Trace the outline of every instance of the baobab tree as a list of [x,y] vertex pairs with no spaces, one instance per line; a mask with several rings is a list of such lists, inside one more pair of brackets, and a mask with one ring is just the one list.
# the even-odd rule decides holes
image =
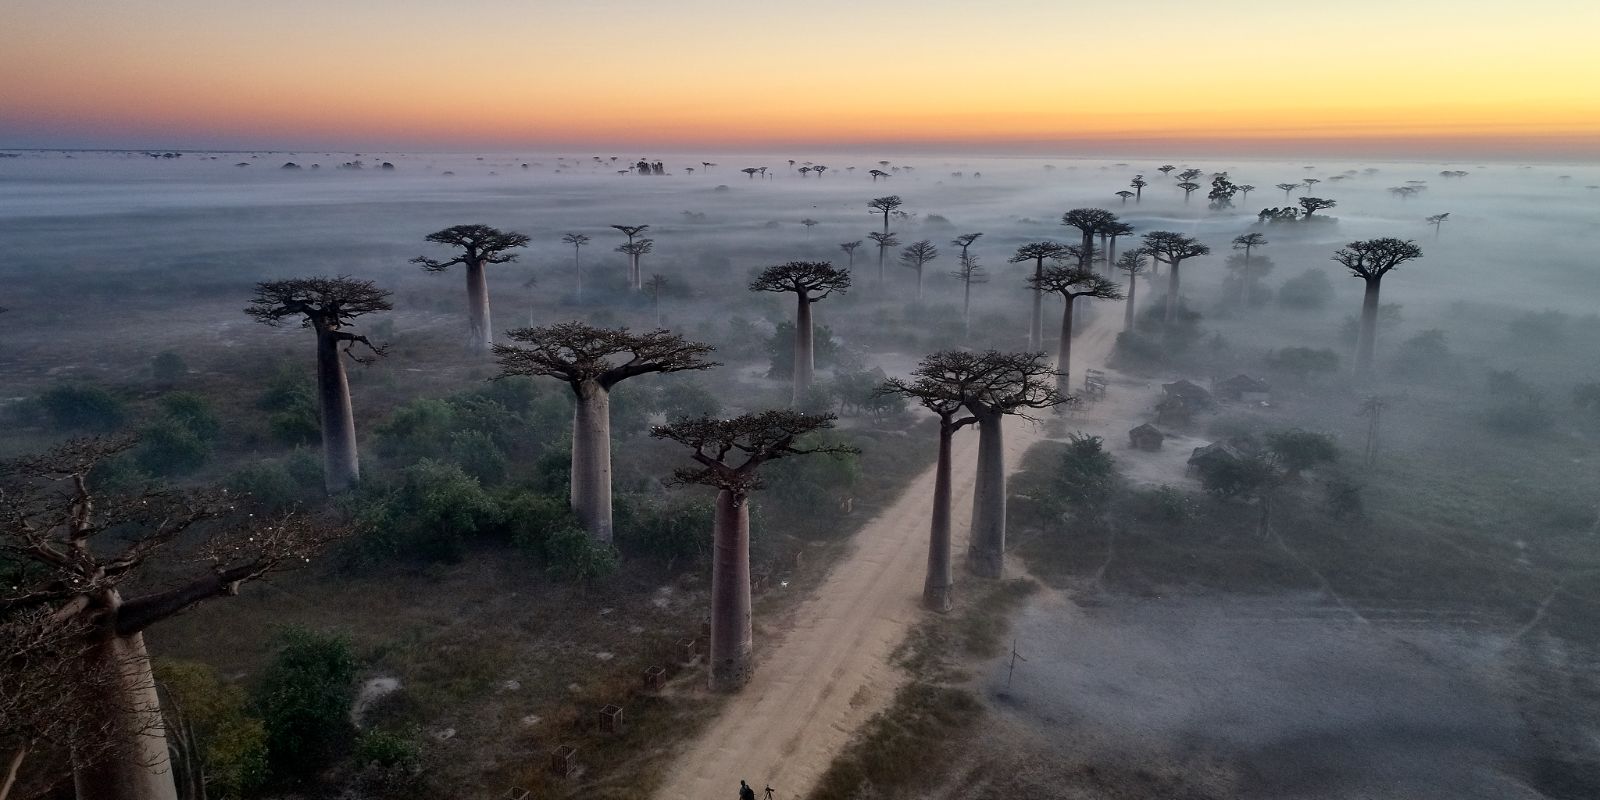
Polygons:
[[1314,197],[1302,197],[1297,201],[1303,210],[1302,221],[1309,220],[1315,211],[1332,208],[1338,205],[1336,200]]
[[1193,192],[1199,188],[1199,185],[1191,181],[1184,181],[1177,184],[1178,187],[1184,191],[1184,199],[1185,203],[1189,202],[1190,197]]
[[[74,776],[79,800],[175,800],[177,796],[161,712],[143,633],[155,625],[202,602],[238,594],[243,584],[301,564],[345,530],[296,512],[269,517],[253,514],[225,491],[147,489],[121,494],[100,491],[91,476],[97,466],[133,448],[135,440],[76,439],[40,455],[0,465],[0,556],[20,567],[8,579],[2,608],[8,616],[33,613],[47,627],[40,633],[73,635],[69,653],[83,660],[78,666],[96,697],[90,709],[104,724],[80,733],[94,738],[83,742],[90,757],[77,760]],[[184,563],[205,563],[190,574],[164,575],[162,587],[136,596],[123,596],[136,578],[160,561],[168,574]]]
[[[316,333],[316,367],[325,487],[330,494],[348,490],[359,481],[359,460],[348,380],[340,352],[361,364],[369,364],[386,353],[384,347],[349,329],[357,318],[373,313],[392,310],[389,292],[378,288],[371,282],[340,276],[258,282],[255,294],[245,313],[256,321],[277,328],[294,319]],[[361,344],[368,353],[358,355],[354,347]]]
[[1134,177],[1129,185],[1135,190],[1135,196],[1136,204],[1142,201],[1142,189],[1149,184],[1144,179],[1141,173]]
[[1175,165],[1165,164],[1156,169],[1164,175],[1170,175],[1170,173],[1176,169]]
[[979,447],[968,555],[968,569],[975,575],[990,578],[1002,578],[1006,535],[1006,476],[1002,420],[1011,414],[1031,420],[1025,410],[1051,408],[1068,400],[1055,389],[1055,375],[1043,353],[1004,353],[989,351],[982,356],[989,363],[986,380],[961,400],[976,421],[979,433]]
[[805,228],[808,236],[810,235],[811,229],[820,223],[816,220],[811,218],[806,218],[801,221],[801,223]]
[[922,297],[923,273],[925,264],[936,259],[939,253],[936,247],[928,240],[920,240],[905,247],[898,258],[902,266],[915,270],[916,274],[916,287],[915,300],[920,301]]
[[636,334],[625,327],[613,329],[593,327],[580,322],[567,322],[549,326],[510,330],[507,336],[517,344],[495,345],[501,376],[524,375],[556,378],[567,383],[575,397],[570,476],[570,504],[575,515],[594,540],[609,543],[613,537],[610,435],[610,393],[617,383],[639,375],[710,369],[720,365],[704,357],[715,349],[664,330]]
[[889,233],[889,216],[903,205],[903,200],[897,195],[890,195],[869,200],[868,207],[875,212],[881,212],[882,216],[884,233]]
[[801,166],[798,171],[801,178],[805,178],[813,169],[808,165],[806,166]]
[[1057,367],[1057,392],[1064,395],[1068,393],[1070,385],[1070,365],[1075,301],[1081,297],[1116,300],[1124,298],[1117,283],[1088,269],[1058,264],[1046,269],[1042,276],[1028,279],[1029,286],[1039,291],[1059,294],[1064,300],[1064,309],[1058,346]]
[[[1052,241],[1030,242],[1019,247],[1008,263],[1025,263],[1032,260],[1035,265],[1033,278],[1041,278],[1045,270],[1044,260],[1056,260],[1065,256],[1065,246]],[[1042,291],[1035,287],[1033,293],[1030,322],[1028,347],[1029,351],[1042,351]]]
[[1429,216],[1424,220],[1435,228],[1435,239],[1439,237],[1442,225],[1450,216],[1449,212]]
[[1171,231],[1155,231],[1144,235],[1142,249],[1156,261],[1166,263],[1169,267],[1168,287],[1163,322],[1170,325],[1174,316],[1180,289],[1180,266],[1185,259],[1210,254],[1210,248],[1192,237]]
[[817,174],[819,178],[830,168],[825,165],[813,165],[812,170]]
[[885,284],[885,258],[888,248],[899,246],[899,241],[894,233],[869,232],[866,236],[875,242],[878,248],[878,285],[881,290]]
[[958,268],[949,274],[963,284],[963,300],[962,315],[964,332],[964,336],[970,336],[971,329],[970,322],[970,304],[972,285],[987,283],[989,279],[986,269],[982,266],[977,256],[969,254],[964,251],[960,258]]
[[1252,254],[1255,248],[1262,247],[1269,243],[1266,237],[1261,233],[1253,232],[1236,236],[1232,241],[1232,249],[1243,251],[1244,258],[1242,267],[1240,301],[1241,307],[1248,305],[1248,298],[1250,282],[1250,270]]
[[1189,168],[1178,174],[1179,181],[1192,181],[1199,177],[1203,174],[1201,170],[1196,168]]
[[1287,183],[1277,183],[1275,187],[1285,192],[1286,199],[1290,198],[1290,193],[1300,187],[1299,183]]
[[1109,224],[1100,231],[1105,246],[1104,251],[1104,259],[1107,264],[1114,264],[1116,257],[1116,245],[1119,238],[1132,235],[1136,229],[1130,224],[1119,220]]
[[581,262],[580,258],[581,248],[590,242],[590,237],[581,233],[570,232],[563,235],[562,242],[574,246],[574,269],[576,292],[576,299],[580,302],[582,301],[583,285]]
[[1241,184],[1236,187],[1241,195],[1241,200],[1247,202],[1249,193],[1257,188],[1253,185],[1247,184]]
[[1124,325],[1124,330],[1133,330],[1135,315],[1135,301],[1138,276],[1145,273],[1148,263],[1148,259],[1145,253],[1141,250],[1136,249],[1125,253],[1118,257],[1115,263],[1115,268],[1128,274],[1127,293],[1125,304]]
[[795,261],[765,268],[749,287],[750,291],[763,292],[794,293],[797,301],[793,365],[792,402],[796,407],[801,403],[811,386],[814,376],[814,332],[811,306],[836,292],[842,294],[848,291],[851,284],[851,276],[848,270],[841,270],[826,262]]
[[631,288],[637,291],[643,288],[640,260],[642,256],[653,251],[653,239],[647,238],[639,238],[618,246],[615,250],[629,256],[629,284]]
[[960,248],[960,259],[965,260],[968,254],[969,249],[974,242],[984,234],[980,233],[968,233],[958,236],[950,242],[951,246]]
[[1136,193],[1125,190],[1121,190],[1115,193],[1121,200],[1121,204],[1125,206],[1127,199],[1137,196],[1134,194]]
[[868,172],[874,184],[880,177],[885,179],[889,177],[889,174],[878,169],[872,169]]
[[847,254],[847,269],[853,270],[853,263],[856,250],[864,243],[860,240],[856,240],[849,242],[841,243],[839,246],[841,250]]
[[1307,191],[1311,191],[1314,187],[1315,184],[1322,182],[1320,179],[1312,178],[1302,178],[1302,182]]
[[749,179],[753,179],[759,170],[753,167],[740,169],[742,170],[740,171],[745,173]]
[[509,250],[528,246],[529,237],[520,233],[506,232],[484,225],[458,225],[428,234],[425,241],[458,248],[461,252],[451,259],[440,261],[421,256],[411,259],[411,263],[419,264],[428,272],[444,272],[456,264],[465,266],[469,316],[468,349],[475,353],[486,353],[494,342],[485,267],[491,264],[508,263],[518,257]]
[[1066,212],[1061,219],[1061,225],[1078,229],[1081,239],[1081,248],[1078,252],[1079,262],[1077,266],[1088,269],[1093,255],[1094,238],[1101,230],[1118,221],[1116,215],[1108,210],[1096,208],[1077,208]]
[[661,298],[661,293],[668,283],[667,279],[659,274],[652,274],[651,278],[646,283],[651,295],[654,323],[657,328],[662,327]]
[[1359,327],[1356,366],[1358,374],[1365,376],[1370,375],[1374,356],[1381,283],[1383,277],[1403,263],[1423,256],[1422,250],[1413,241],[1386,237],[1348,243],[1332,257],[1365,283],[1361,322]]
[[734,691],[748,682],[752,671],[753,639],[751,610],[749,494],[763,486],[758,470],[765,463],[787,457],[820,454],[842,456],[859,452],[846,445],[804,442],[806,436],[832,427],[835,418],[832,414],[808,415],[793,411],[772,410],[721,420],[707,417],[681,420],[652,429],[653,437],[677,442],[691,449],[696,467],[675,470],[675,482],[710,486],[716,490],[713,536],[712,596],[709,654],[709,686],[718,691]]

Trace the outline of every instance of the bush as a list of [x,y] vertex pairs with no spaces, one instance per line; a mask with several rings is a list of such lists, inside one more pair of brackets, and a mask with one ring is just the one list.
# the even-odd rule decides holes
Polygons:
[[470,538],[480,533],[493,530],[501,520],[500,508],[477,481],[456,465],[425,459],[402,471],[398,485],[369,500],[358,516],[362,547],[368,555],[385,556],[401,555],[432,561],[455,562],[463,556]]
[[298,407],[293,409],[278,412],[271,415],[268,420],[269,431],[272,439],[281,445],[288,446],[300,446],[318,442],[321,436],[320,415],[315,407]]
[[612,574],[618,566],[616,550],[611,544],[597,541],[580,527],[566,527],[552,531],[545,542],[546,571],[554,579],[583,583]]
[[1171,525],[1181,525],[1194,519],[1197,515],[1196,504],[1190,495],[1172,486],[1164,484],[1152,489],[1145,489],[1134,492],[1130,500],[1130,506],[1135,517],[1141,519]]
[[170,351],[164,351],[153,358],[151,362],[151,370],[154,380],[159,383],[169,385],[175,383],[185,377],[188,371],[188,366],[176,352]]
[[210,401],[200,394],[192,392],[176,392],[164,396],[160,401],[161,412],[164,417],[186,428],[198,438],[207,442],[215,440],[220,432],[221,421]]
[[[779,380],[789,380],[793,375],[795,337],[796,325],[791,321],[785,321],[777,324],[773,333],[766,340],[766,350],[769,360],[768,378]],[[813,355],[816,368],[820,370],[833,366],[841,348],[830,327],[825,325],[815,325],[813,331]]]
[[1290,477],[1296,476],[1303,471],[1324,463],[1331,463],[1337,460],[1340,452],[1332,436],[1296,429],[1269,433],[1266,437],[1266,446],[1277,458]]
[[500,523],[510,542],[521,551],[531,556],[542,559],[546,556],[548,540],[553,531],[582,528],[572,511],[566,497],[532,492],[522,489],[508,489],[501,492],[497,498],[501,518]]
[[270,379],[266,388],[257,400],[257,407],[265,411],[287,411],[303,407],[315,409],[317,404],[313,382],[300,371],[291,367],[283,366],[278,369]]
[[1333,287],[1324,270],[1308,269],[1299,276],[1286,280],[1280,287],[1277,294],[1279,304],[1288,308],[1304,310],[1316,310],[1324,308],[1332,298]]
[[[168,700],[162,708],[172,731],[187,730],[191,735],[188,740],[199,752],[194,754],[203,768],[208,796],[222,800],[236,800],[255,795],[265,782],[268,774],[267,737],[264,721],[248,713],[246,692],[238,685],[222,682],[212,667],[198,662],[163,660],[156,663],[156,677]],[[192,763],[180,762],[175,766],[181,771],[189,769]]]
[[342,636],[320,633],[301,628],[289,628],[280,635],[277,653],[266,669],[254,695],[255,705],[264,723],[271,774],[280,782],[290,784],[301,782],[335,760],[348,747],[354,730],[347,713],[356,695],[357,664],[350,642]]
[[352,779],[352,787],[359,797],[374,800],[425,800],[439,796],[427,779],[423,761],[422,747],[416,736],[382,731],[372,731],[363,735],[358,742],[354,758],[358,769]]
[[623,524],[618,526],[616,534],[620,548],[630,553],[672,563],[679,559],[701,561],[709,556],[714,520],[712,504],[705,497],[679,497],[661,504],[630,504]]
[[1436,374],[1445,370],[1454,362],[1454,354],[1450,351],[1444,331],[1438,329],[1431,329],[1421,332],[1403,341],[1397,350],[1393,368],[1397,374],[1414,376]]
[[97,386],[70,384],[62,384],[47,390],[40,398],[40,404],[50,424],[58,430],[82,432],[109,432],[117,430],[125,424],[128,414],[125,403],[110,392]]
[[143,471],[160,476],[171,476],[191,473],[203,466],[210,454],[211,449],[209,443],[201,439],[185,426],[170,419],[163,419],[149,425],[142,430],[139,443],[133,452],[135,462]]
[[1072,433],[1052,477],[1055,490],[1053,498],[1062,511],[1075,514],[1082,519],[1096,519],[1103,513],[1116,488],[1117,476],[1112,456],[1103,449],[1102,437]]
[[226,482],[228,488],[249,496],[257,503],[269,510],[281,510],[312,500],[321,489],[323,479],[320,462],[303,449],[286,459],[253,463],[240,468],[230,475]]

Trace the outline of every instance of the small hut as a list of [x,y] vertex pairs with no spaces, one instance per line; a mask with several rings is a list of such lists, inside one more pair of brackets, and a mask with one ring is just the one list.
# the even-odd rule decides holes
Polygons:
[[1176,399],[1196,409],[1208,407],[1212,404],[1212,396],[1208,391],[1196,384],[1184,379],[1171,383],[1163,384],[1163,390],[1166,397]]
[[1129,430],[1130,447],[1146,451],[1157,451],[1161,449],[1165,434],[1152,424],[1146,423]]
[[1270,397],[1270,386],[1262,380],[1243,374],[1239,374],[1215,384],[1216,393],[1229,400],[1250,403],[1258,403],[1267,401]]
[[1210,464],[1222,463],[1237,460],[1243,456],[1238,449],[1226,442],[1218,441],[1194,449],[1187,463],[1188,468],[1191,473],[1200,471]]

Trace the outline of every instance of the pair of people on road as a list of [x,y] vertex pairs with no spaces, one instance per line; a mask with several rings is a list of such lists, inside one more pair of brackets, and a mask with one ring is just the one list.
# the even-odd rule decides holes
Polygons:
[[[742,779],[739,791],[739,800],[756,800],[754,790]],[[763,800],[774,800],[774,790],[770,785],[766,785],[764,792],[764,796]]]

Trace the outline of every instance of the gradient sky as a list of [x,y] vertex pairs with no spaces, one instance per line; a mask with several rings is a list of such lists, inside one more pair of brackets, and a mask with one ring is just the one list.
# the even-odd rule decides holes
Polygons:
[[1039,152],[1181,149],[1238,153],[1347,152],[1381,155],[1600,157],[1600,0],[1097,0],[811,0],[799,3],[722,0],[144,0],[5,0],[0,27],[0,146],[363,149],[601,148],[672,149],[872,148]]

